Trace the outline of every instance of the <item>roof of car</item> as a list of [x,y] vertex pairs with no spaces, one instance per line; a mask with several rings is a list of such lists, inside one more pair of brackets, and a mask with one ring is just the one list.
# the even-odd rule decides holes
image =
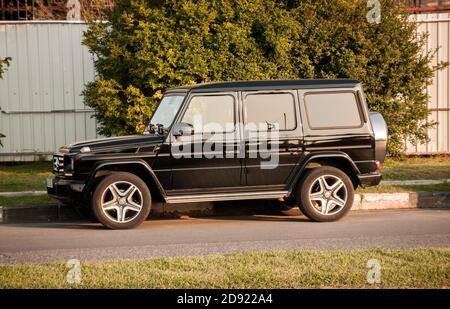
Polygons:
[[166,92],[178,92],[182,91],[185,92],[189,91],[194,92],[205,92],[228,91],[261,90],[293,89],[311,89],[334,88],[352,88],[358,85],[360,82],[359,80],[343,79],[297,79],[295,80],[268,80],[246,81],[219,82],[196,84],[168,89]]

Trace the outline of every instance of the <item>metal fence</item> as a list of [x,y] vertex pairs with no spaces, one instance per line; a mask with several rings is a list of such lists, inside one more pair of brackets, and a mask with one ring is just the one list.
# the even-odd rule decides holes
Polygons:
[[12,61],[4,77],[0,82],[0,133],[7,135],[2,140],[4,147],[0,149],[0,161],[26,161],[42,159],[46,158],[60,146],[80,140],[96,138],[96,120],[90,116],[94,113],[83,104],[81,94],[85,84],[94,79],[94,70],[93,59],[86,47],[81,45],[82,33],[86,28],[86,23],[62,22],[52,22],[0,23],[0,58],[10,56]]
[[[407,152],[413,154],[427,154],[450,153],[450,70],[448,67],[434,74],[433,83],[426,89],[430,97],[428,105],[430,112],[429,119],[438,123],[435,127],[429,130],[430,141],[424,144],[414,145],[408,144],[407,148]],[[418,30],[419,33],[427,32],[429,34],[426,46],[427,50],[433,50],[439,48],[433,61],[434,65],[441,61],[450,61],[450,13],[438,13],[434,14],[422,14],[414,15],[411,17],[419,23]]]
[[[0,161],[28,161],[46,158],[60,146],[82,140],[96,138],[96,122],[92,111],[83,104],[81,94],[85,84],[93,79],[95,74],[92,56],[81,43],[82,33],[87,27],[83,22],[49,21],[30,21],[26,22],[0,22],[0,59],[8,55],[13,59],[4,77],[0,82],[0,133],[4,133],[7,137],[2,139],[4,147],[0,149]],[[407,145],[408,153],[450,153],[450,70],[447,68],[435,74],[433,84],[426,90],[430,96],[429,107],[431,112],[430,119],[439,122],[436,127],[429,130],[430,142],[422,145]],[[420,14],[411,16],[419,23],[419,32],[429,32],[427,49],[440,48],[433,62],[450,61],[450,13],[437,13],[435,14]]]

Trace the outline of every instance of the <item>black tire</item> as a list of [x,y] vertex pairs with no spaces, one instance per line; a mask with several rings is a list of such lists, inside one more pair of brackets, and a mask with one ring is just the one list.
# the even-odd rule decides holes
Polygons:
[[[150,192],[145,182],[140,178],[133,174],[125,172],[117,172],[104,177],[95,188],[92,200],[92,208],[96,218],[105,226],[111,229],[131,229],[141,224],[149,215],[151,208],[152,201]],[[126,196],[127,192],[130,192],[131,196]]]
[[[322,166],[308,171],[302,178],[298,186],[297,193],[300,198],[300,203],[299,207],[302,213],[313,221],[322,222],[328,222],[335,221],[345,216],[352,206],[354,198],[354,189],[353,184],[348,175],[341,170],[330,166]],[[342,187],[335,192],[328,189],[336,185],[336,190],[341,184],[338,180],[342,182]],[[326,186],[321,184],[325,178],[327,189],[323,190],[320,188]],[[338,203],[343,205],[338,205]]]

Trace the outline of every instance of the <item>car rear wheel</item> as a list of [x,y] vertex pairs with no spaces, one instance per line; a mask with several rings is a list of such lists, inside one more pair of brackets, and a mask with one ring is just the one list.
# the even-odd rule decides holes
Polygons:
[[354,190],[352,182],[347,174],[337,168],[329,166],[322,166],[308,171],[302,179],[299,184],[300,205],[299,206],[304,215],[314,221],[323,222],[335,221],[341,218],[351,209],[354,198]]
[[133,174],[125,172],[118,172],[107,176],[99,182],[94,192],[92,202],[92,208],[97,219],[105,226],[112,229],[130,229],[135,227],[142,223],[149,215],[151,207],[151,195],[147,186],[143,180],[137,176]]

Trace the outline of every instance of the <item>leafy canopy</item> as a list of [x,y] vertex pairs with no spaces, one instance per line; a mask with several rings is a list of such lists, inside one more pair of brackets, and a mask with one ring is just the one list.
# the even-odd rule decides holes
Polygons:
[[101,135],[142,133],[164,90],[169,87],[202,82],[236,80],[311,78],[349,78],[362,80],[370,110],[381,112],[387,121],[390,135],[389,150],[393,155],[403,151],[404,140],[423,141],[427,140],[427,128],[433,124],[428,121],[426,86],[430,84],[433,74],[445,64],[431,67],[433,52],[423,53],[424,36],[416,36],[416,25],[397,9],[396,0],[381,0],[381,24],[370,24],[366,18],[368,10],[366,0],[296,0],[286,1],[264,0],[164,0],[155,1],[133,0],[118,0],[114,9],[108,13],[108,23],[91,23],[83,41],[96,56],[95,64],[99,79],[88,84],[84,92],[85,103],[95,109]]

